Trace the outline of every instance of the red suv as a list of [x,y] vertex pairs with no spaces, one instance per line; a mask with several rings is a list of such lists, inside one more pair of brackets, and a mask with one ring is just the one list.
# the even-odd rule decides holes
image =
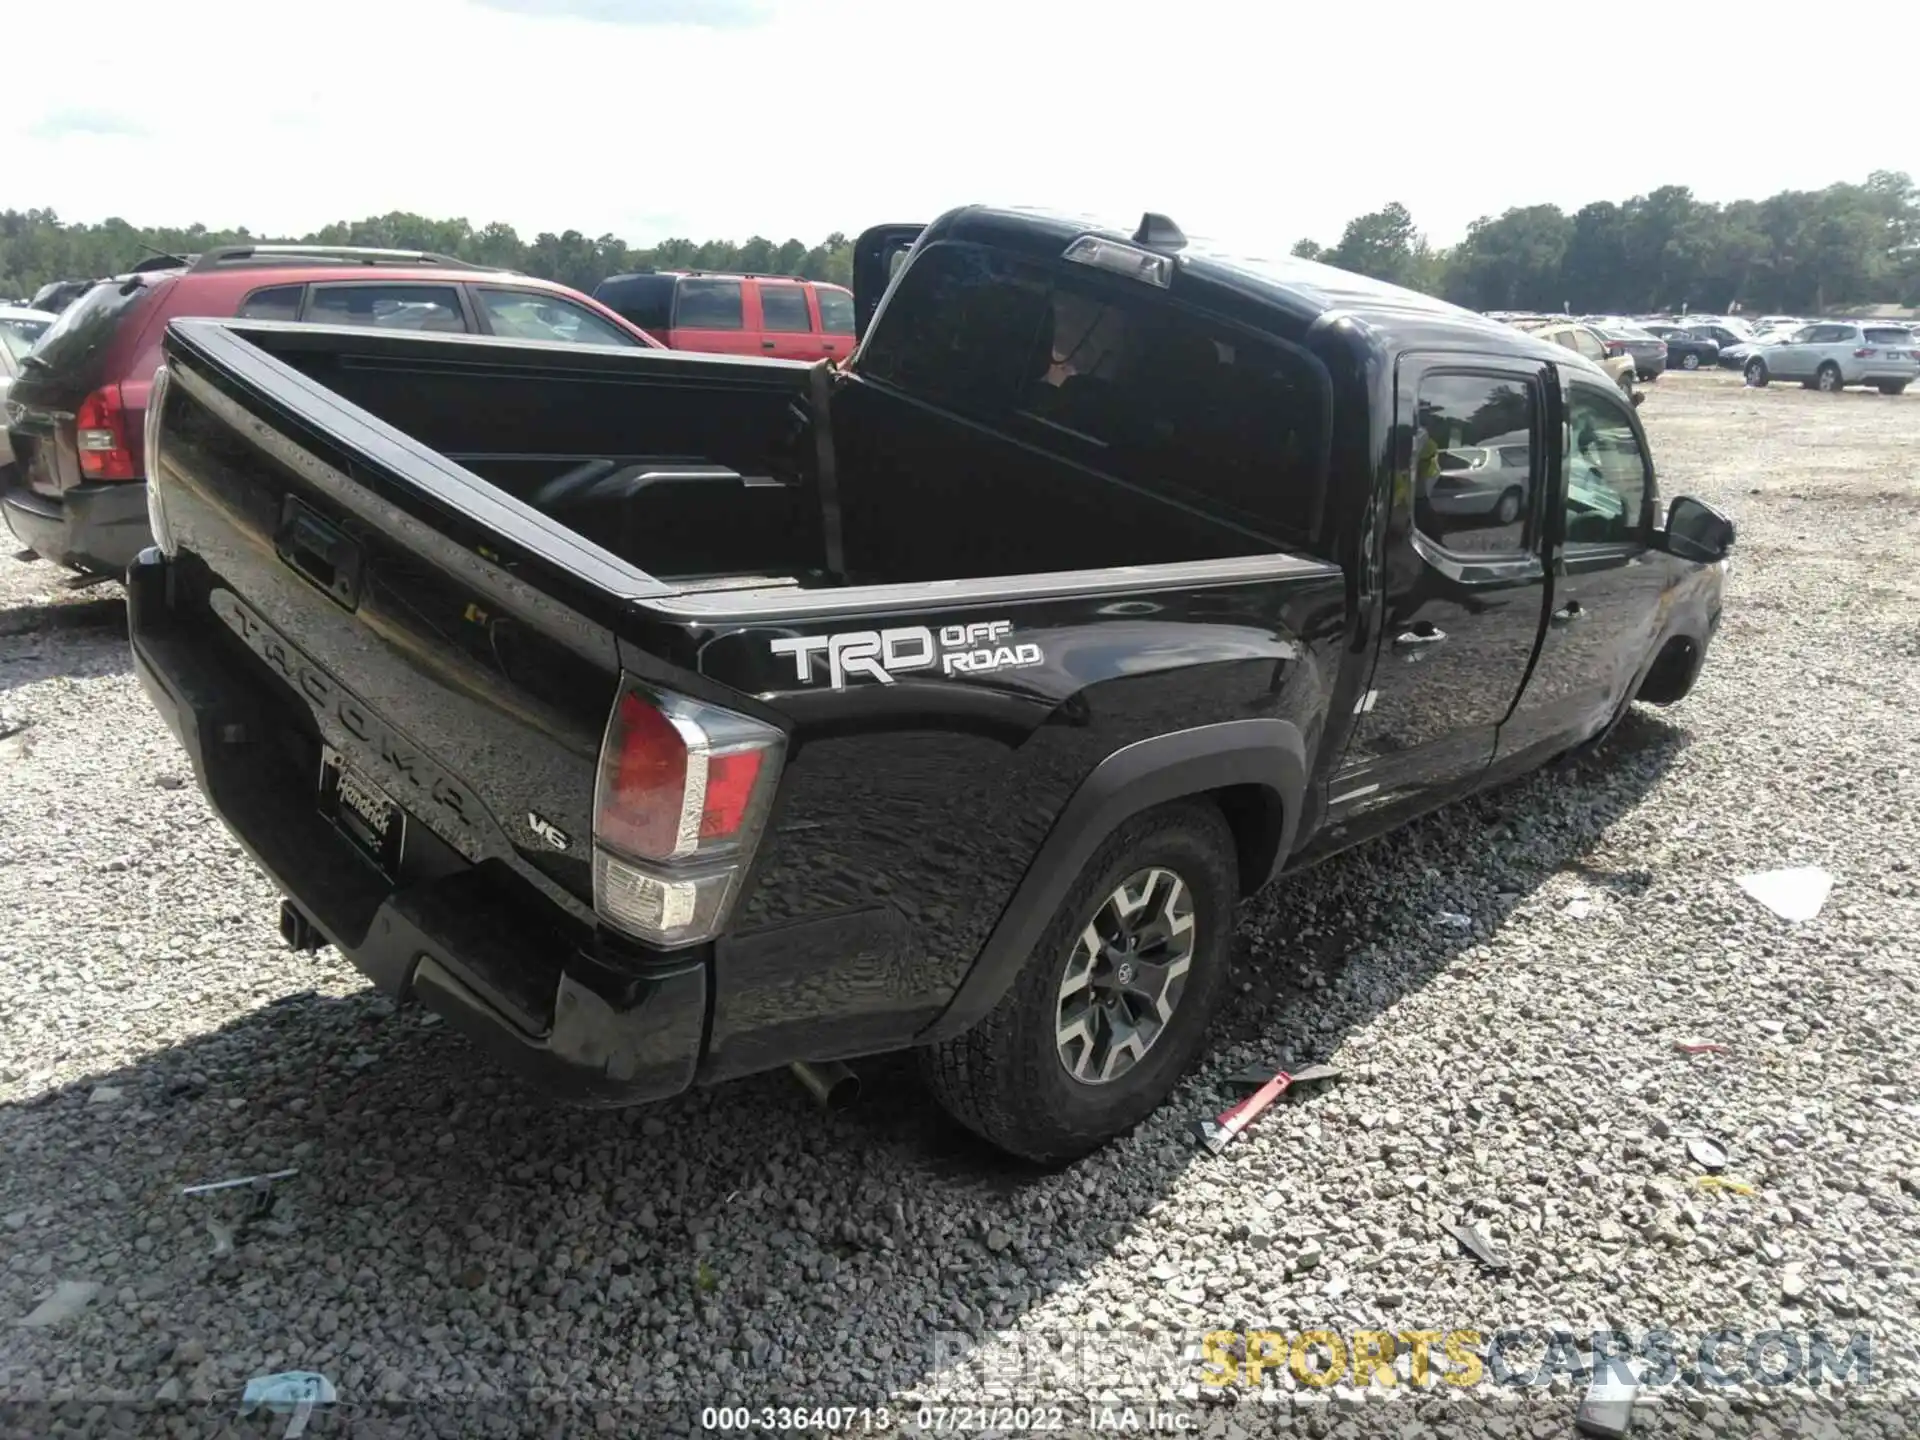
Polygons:
[[6,418],[16,464],[0,473],[0,510],[20,543],[44,558],[92,572],[119,574],[151,540],[145,500],[144,423],[147,399],[168,320],[184,316],[230,316],[334,325],[482,334],[569,343],[658,348],[660,343],[607,307],[559,284],[440,255],[343,247],[227,246],[193,257],[151,259],[124,276],[96,283],[66,308],[28,356],[7,398]]
[[844,359],[852,350],[855,330],[853,296],[841,286],[791,277],[660,271],[611,276],[596,287],[593,296],[674,349],[729,354],[756,355],[812,362],[823,358]]

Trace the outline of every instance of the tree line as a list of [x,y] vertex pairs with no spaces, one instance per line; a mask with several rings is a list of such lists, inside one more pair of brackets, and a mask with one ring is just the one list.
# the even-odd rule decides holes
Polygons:
[[609,275],[647,268],[712,270],[791,275],[851,284],[851,240],[837,232],[811,247],[796,238],[779,243],[757,235],[745,242],[669,239],[651,247],[635,248],[610,234],[591,239],[578,231],[542,232],[527,242],[509,225],[497,221],[477,228],[464,219],[438,220],[402,212],[335,223],[301,236],[259,234],[245,228],[216,231],[197,224],[186,228],[142,228],[116,217],[94,224],[61,222],[52,210],[0,211],[0,297],[27,297],[48,281],[114,275],[153,255],[191,255],[219,245],[269,242],[359,246],[428,251],[548,278],[587,292]]
[[1905,172],[1876,171],[1862,184],[1838,183],[1817,191],[1783,191],[1767,198],[1718,204],[1699,200],[1685,186],[1665,186],[1621,202],[1595,201],[1570,214],[1551,204],[1518,207],[1474,221],[1460,242],[1444,249],[1430,245],[1405,207],[1396,202],[1349,221],[1336,244],[1298,241],[1292,253],[1439,295],[1473,309],[1622,313],[1743,311],[1813,314],[1851,305],[1893,303],[1920,307],[1920,191]]
[[[1433,246],[1397,201],[1352,220],[1331,246],[1301,239],[1292,252],[1431,293],[1475,309],[1635,313],[1672,310],[1813,313],[1860,303],[1920,304],[1920,190],[1905,172],[1876,171],[1864,181],[1721,204],[1699,200],[1685,186],[1665,186],[1621,202],[1595,201],[1570,214],[1551,204],[1518,207],[1476,220],[1455,246]],[[820,243],[670,239],[650,247],[632,247],[613,235],[541,232],[529,242],[501,221],[476,228],[464,219],[437,220],[401,212],[336,224],[297,238],[191,228],[139,228],[117,217],[94,224],[61,222],[51,210],[0,211],[0,296],[26,296],[46,281],[117,274],[153,254],[190,254],[219,244],[272,241],[428,250],[538,275],[587,291],[608,275],[652,266],[795,275],[849,284],[852,243],[838,231]]]

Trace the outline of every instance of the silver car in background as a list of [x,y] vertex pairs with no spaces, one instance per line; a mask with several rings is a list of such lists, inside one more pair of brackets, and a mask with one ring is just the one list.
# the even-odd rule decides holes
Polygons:
[[13,457],[5,422],[5,401],[23,359],[40,337],[58,317],[49,312],[14,306],[0,306],[0,467],[12,464]]
[[1748,385],[1760,388],[1774,379],[1800,381],[1806,387],[1832,393],[1849,386],[1871,386],[1888,395],[1900,395],[1920,374],[1920,339],[1906,326],[1824,320],[1805,326],[1785,340],[1748,354],[1742,367]]

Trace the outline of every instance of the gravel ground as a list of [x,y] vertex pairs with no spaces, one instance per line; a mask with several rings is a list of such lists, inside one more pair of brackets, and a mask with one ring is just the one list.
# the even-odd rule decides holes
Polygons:
[[[1741,525],[1726,622],[1701,686],[1681,707],[1635,714],[1602,756],[1450,809],[1247,905],[1239,939],[1244,1002],[1171,1105],[1133,1137],[1048,1176],[1013,1170],[938,1121],[898,1060],[867,1065],[872,1099],[838,1117],[815,1113],[784,1076],[620,1115],[554,1111],[414,1010],[394,1009],[333,954],[291,958],[274,933],[275,896],[210,816],[126,661],[113,592],[61,593],[46,566],[0,560],[0,1429],[190,1433],[232,1421],[251,1375],[312,1369],[331,1377],[343,1403],[313,1433],[649,1433],[698,1426],[701,1405],[929,1407],[1035,1400],[1038,1417],[928,1410],[950,1432],[1092,1418],[1088,1406],[1156,1401],[1211,1433],[1567,1435],[1581,1385],[1318,1389],[1270,1369],[1259,1386],[1207,1386],[1208,1330],[1821,1331],[1871,1337],[1871,1384],[1668,1388],[1635,1427],[1649,1433],[1906,1433],[1920,1409],[1920,396],[1745,391],[1735,376],[1668,376],[1643,409],[1668,492],[1710,499]],[[1344,1076],[1276,1109],[1223,1157],[1197,1153],[1183,1135],[1241,1065],[1330,1059]],[[1801,864],[1835,878],[1814,921],[1790,924],[1736,886],[1738,874]],[[244,1195],[182,1198],[184,1184],[294,1168],[258,1217]],[[50,1326],[14,1327],[65,1281],[100,1287],[77,1314]],[[1445,1227],[1476,1218],[1512,1255],[1512,1269],[1483,1269]],[[1687,1140],[1705,1136],[1753,1193],[1702,1187]]]

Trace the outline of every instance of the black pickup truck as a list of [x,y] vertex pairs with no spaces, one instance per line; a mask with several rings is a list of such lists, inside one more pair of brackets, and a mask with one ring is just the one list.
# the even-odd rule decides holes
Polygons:
[[134,658],[215,809],[287,896],[282,929],[294,945],[335,944],[382,987],[440,1010],[550,1088],[589,1104],[635,1103],[767,1068],[918,1048],[933,1090],[961,1121],[1010,1151],[1052,1162],[1080,1154],[1142,1119],[1195,1057],[1225,986],[1236,903],[1280,874],[1604,735],[1634,699],[1668,704],[1689,692],[1718,623],[1731,523],[1696,500],[1660,505],[1643,427],[1608,376],[1572,353],[1448,305],[1305,261],[1238,259],[1188,242],[1164,216],[1112,231],[1034,214],[967,208],[858,242],[863,339],[847,366],[240,321],[176,320],[148,416],[155,538],[128,575]]

